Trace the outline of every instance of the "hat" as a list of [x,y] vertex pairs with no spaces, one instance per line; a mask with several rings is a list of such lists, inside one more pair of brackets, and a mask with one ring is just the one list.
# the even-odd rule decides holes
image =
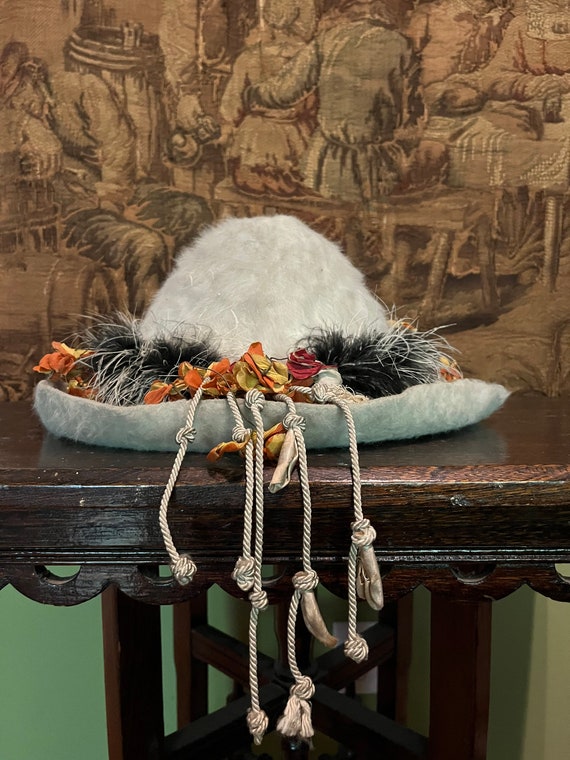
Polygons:
[[[356,632],[356,598],[363,597],[376,610],[383,605],[381,577],[372,545],[376,533],[365,516],[360,491],[358,444],[410,438],[459,429],[487,417],[503,403],[509,393],[501,386],[461,377],[450,347],[437,329],[423,332],[393,314],[367,289],[362,275],[337,246],[292,216],[224,219],[178,255],[175,266],[140,320],[123,314],[94,321],[72,345],[54,343],[55,352],[44,357],[35,369],[50,376],[36,386],[35,408],[46,428],[56,435],[91,444],[149,450],[178,451],[159,509],[159,520],[174,575],[182,583],[190,582],[196,569],[191,559],[176,549],[167,522],[168,503],[187,448],[206,453],[211,461],[231,451],[240,451],[245,460],[244,544],[232,577],[251,598],[250,649],[255,662],[257,616],[268,603],[262,582],[264,458],[278,461],[269,487],[274,492],[288,485],[294,467],[298,467],[304,513],[302,570],[294,576],[289,628],[292,632],[299,606],[310,631],[327,644],[335,643],[320,616],[314,591],[319,579],[310,562],[310,489],[306,449],[342,446],[350,448],[354,510],[348,564],[349,626],[345,652],[358,662],[367,657],[366,641]],[[315,686],[297,667],[293,637],[287,650],[294,682],[287,707],[277,726],[284,734],[311,741],[310,700]],[[257,700],[256,673],[253,667],[249,726],[256,742],[260,742],[268,721]]]
[[[233,417],[222,395],[224,384],[240,393],[253,386],[241,360],[253,344],[252,374],[263,357],[272,358],[277,380],[272,387],[287,390],[287,380],[305,385],[319,378],[333,383],[334,373],[319,374],[331,367],[341,375],[334,378],[360,402],[352,405],[358,443],[410,438],[457,429],[484,419],[502,404],[508,393],[499,385],[464,379],[449,383],[441,380],[460,377],[452,359],[450,348],[438,331],[416,332],[403,320],[393,320],[384,305],[367,289],[362,275],[337,246],[292,216],[278,216],[227,219],[210,228],[191,246],[180,252],[173,270],[140,320],[121,314],[97,321],[80,336],[74,348],[56,343],[56,356],[37,367],[51,377],[36,387],[35,408],[46,428],[56,435],[91,444],[146,450],[177,450],[176,434],[184,421],[193,387],[184,387],[178,368],[196,367],[200,372],[224,358],[244,371],[236,383],[221,377],[217,388],[206,389],[207,402],[197,407],[192,451],[207,452],[231,433]],[[306,420],[305,441],[309,448],[346,446],[348,439],[342,416],[336,406],[302,406]],[[271,374],[258,386],[266,399],[262,414],[268,428],[281,419],[284,403],[273,401]],[[178,403],[147,403],[156,399],[181,401]]]

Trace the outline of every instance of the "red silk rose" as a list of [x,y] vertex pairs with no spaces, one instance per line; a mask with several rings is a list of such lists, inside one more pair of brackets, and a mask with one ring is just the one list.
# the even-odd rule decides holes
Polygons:
[[304,380],[312,377],[326,367],[323,363],[316,359],[315,355],[303,348],[299,348],[290,354],[287,360],[287,367],[290,374],[295,380]]

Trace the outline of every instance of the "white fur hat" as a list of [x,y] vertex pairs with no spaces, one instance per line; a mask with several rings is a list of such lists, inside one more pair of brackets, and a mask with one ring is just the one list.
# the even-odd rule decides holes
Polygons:
[[[101,323],[86,332],[82,347],[96,353],[78,360],[96,370],[90,380],[90,399],[78,394],[77,383],[69,394],[49,380],[37,384],[34,406],[46,428],[53,434],[86,443],[144,450],[177,450],[176,434],[185,421],[190,401],[152,405],[141,403],[154,381],[171,382],[183,360],[203,367],[224,356],[236,362],[253,342],[260,342],[266,356],[284,360],[301,345],[324,366],[336,365],[344,385],[368,399],[351,405],[359,443],[410,438],[462,428],[486,417],[503,403],[508,394],[502,386],[471,380],[441,381],[449,366],[445,342],[433,331],[427,334],[410,331],[400,322],[391,325],[385,307],[367,289],[361,274],[335,245],[292,216],[273,216],[225,220],[206,231],[193,245],[180,252],[174,268],[140,322],[123,318]],[[234,418],[224,398],[209,398],[195,410],[193,450],[207,452],[230,435]],[[305,439],[309,449],[346,445],[348,439],[342,413],[335,405],[301,405],[306,422]],[[284,403],[267,399],[261,412],[268,428],[283,418]]]

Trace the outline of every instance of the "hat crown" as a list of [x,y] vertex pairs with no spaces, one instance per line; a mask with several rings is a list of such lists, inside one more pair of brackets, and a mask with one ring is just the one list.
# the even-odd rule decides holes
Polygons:
[[205,231],[194,244],[180,251],[174,269],[155,296],[141,322],[140,328],[143,337],[150,340],[162,336],[185,337],[186,329],[208,328],[223,355],[236,359],[251,342],[260,341],[268,355],[284,358],[298,342],[314,329],[335,329],[348,334],[356,334],[372,327],[379,332],[388,328],[387,314],[383,305],[366,287],[363,276],[336,245],[294,217],[282,215],[268,217],[238,218],[227,219]]

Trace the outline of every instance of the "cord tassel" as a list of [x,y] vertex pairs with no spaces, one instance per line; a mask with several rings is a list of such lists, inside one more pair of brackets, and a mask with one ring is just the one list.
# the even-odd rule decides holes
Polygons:
[[301,682],[297,682],[291,687],[289,698],[283,713],[277,723],[277,730],[284,736],[303,740],[310,744],[314,733],[311,715],[311,705],[310,700],[314,694],[315,688],[313,682],[308,676],[304,676]]
[[287,630],[287,651],[290,670],[295,681],[290,688],[289,697],[283,713],[277,723],[277,730],[284,736],[303,740],[310,743],[314,733],[312,722],[310,700],[314,694],[315,688],[311,678],[302,674],[297,664],[295,644],[295,633],[297,614],[300,600],[303,594],[314,589],[319,581],[315,572],[300,571],[292,578],[295,589],[289,608]]
[[267,715],[260,705],[259,698],[259,684],[257,668],[257,631],[259,612],[267,608],[267,599],[266,592],[261,593],[253,591],[250,595],[251,608],[249,626],[249,676],[251,705],[247,712],[246,720],[255,745],[260,745],[267,730],[269,723]]

